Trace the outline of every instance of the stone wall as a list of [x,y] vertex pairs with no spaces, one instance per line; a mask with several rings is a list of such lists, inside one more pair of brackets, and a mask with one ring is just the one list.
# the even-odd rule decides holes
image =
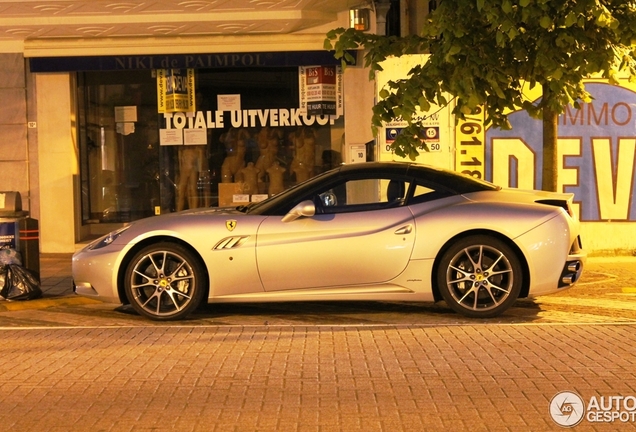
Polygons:
[[38,207],[36,197],[38,188],[37,171],[37,128],[28,128],[28,121],[35,121],[30,114],[32,104],[28,100],[34,100],[32,96],[32,80],[30,74],[26,70],[26,63],[22,53],[0,53],[0,191],[17,191],[21,193],[23,209],[29,211],[31,217],[37,218]]

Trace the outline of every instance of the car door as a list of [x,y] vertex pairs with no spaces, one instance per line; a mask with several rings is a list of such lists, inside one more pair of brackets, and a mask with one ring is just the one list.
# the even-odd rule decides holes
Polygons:
[[259,226],[256,249],[258,269],[265,291],[376,284],[392,280],[405,269],[412,253],[415,237],[414,221],[410,210],[400,202],[391,203],[385,192],[389,180],[370,180],[352,181],[316,195],[316,199],[323,212],[310,217],[301,217],[284,223],[281,216],[270,216]]

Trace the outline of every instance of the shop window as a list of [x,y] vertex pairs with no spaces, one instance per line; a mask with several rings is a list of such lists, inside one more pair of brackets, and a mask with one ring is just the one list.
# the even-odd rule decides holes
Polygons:
[[83,223],[125,222],[152,215],[154,207],[160,203],[158,182],[159,170],[159,146],[156,107],[156,85],[149,70],[107,73],[87,73],[78,75],[81,198]]
[[195,71],[195,111],[191,113],[158,113],[156,76],[151,71],[89,72],[78,74],[81,200],[83,224],[122,223],[158,214],[195,208],[215,206],[233,206],[264,199],[308,178],[341,164],[344,138],[344,117],[299,114],[299,73],[296,67],[271,68],[199,69]]

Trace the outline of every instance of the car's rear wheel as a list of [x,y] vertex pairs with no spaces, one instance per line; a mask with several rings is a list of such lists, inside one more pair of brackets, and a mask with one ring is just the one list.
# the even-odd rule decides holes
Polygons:
[[519,295],[522,283],[522,269],[519,259],[512,249],[499,239],[482,235],[464,238],[452,245],[444,254],[441,259],[437,276],[438,285],[441,294],[448,306],[457,312],[470,317],[483,318],[493,317],[499,315],[505,311],[515,302]]
[[154,320],[175,320],[185,318],[199,306],[205,291],[205,277],[198,260],[185,248],[173,243],[164,242],[148,246],[139,251],[133,258],[128,265],[125,276],[125,289],[129,300],[134,309],[142,315]]

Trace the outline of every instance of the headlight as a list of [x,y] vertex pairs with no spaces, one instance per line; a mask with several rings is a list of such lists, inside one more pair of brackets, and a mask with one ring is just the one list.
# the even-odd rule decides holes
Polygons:
[[128,225],[111,232],[108,234],[91,243],[87,248],[89,250],[93,250],[102,248],[109,245],[115,241],[124,231],[128,229],[132,225]]

